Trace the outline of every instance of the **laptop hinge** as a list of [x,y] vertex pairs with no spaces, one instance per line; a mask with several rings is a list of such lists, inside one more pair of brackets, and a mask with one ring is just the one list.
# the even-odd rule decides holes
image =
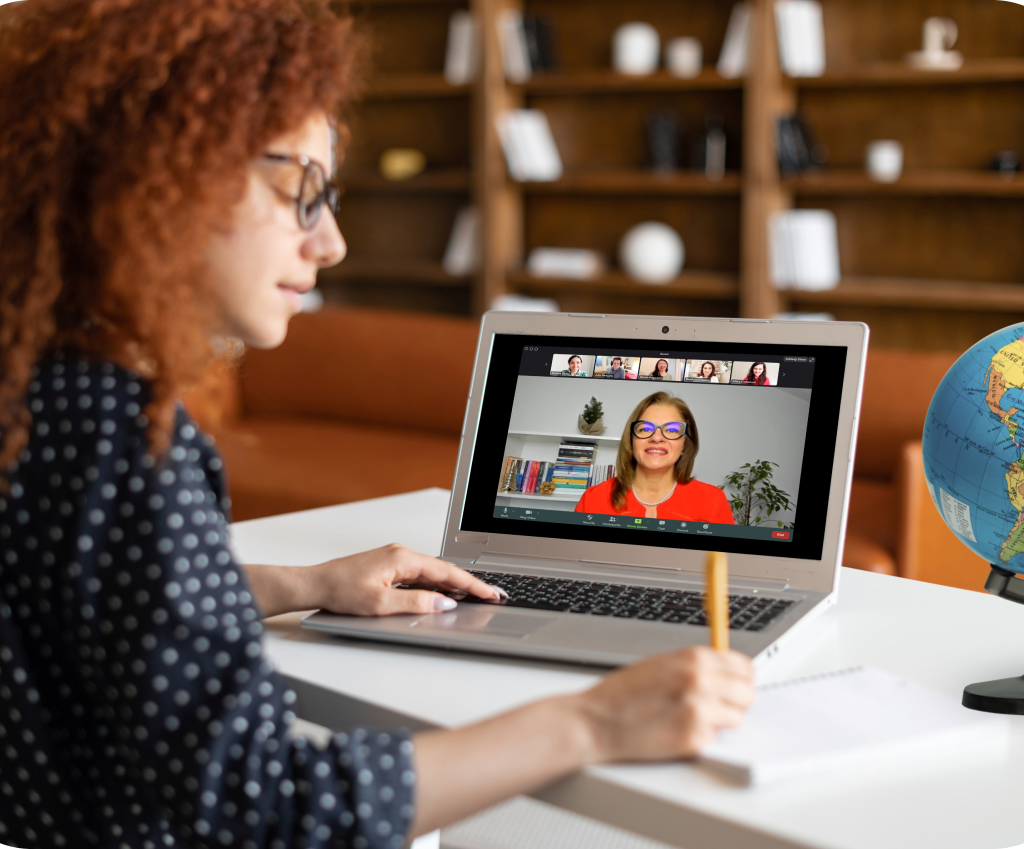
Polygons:
[[517,562],[558,563],[563,563],[574,564],[578,562],[576,559],[555,557],[551,556],[540,556],[494,552],[489,551],[482,554],[471,562],[475,564],[486,564],[493,561],[496,565],[503,565],[505,559]]
[[616,562],[591,560],[587,559],[580,559],[576,561],[583,564],[619,567],[636,569],[637,568],[652,569],[664,571],[679,572],[686,571],[680,567],[673,567],[661,566],[650,564],[629,564]]

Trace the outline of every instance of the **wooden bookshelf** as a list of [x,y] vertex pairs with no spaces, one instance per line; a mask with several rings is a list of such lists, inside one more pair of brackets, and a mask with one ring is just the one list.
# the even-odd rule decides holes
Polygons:
[[[364,102],[353,111],[351,144],[341,174],[346,193],[339,219],[351,257],[323,279],[335,299],[479,314],[505,292],[552,298],[568,311],[768,317],[783,311],[830,312],[840,319],[868,321],[874,345],[954,349],[1024,315],[1024,173],[1007,177],[987,170],[995,152],[1024,149],[1024,10],[1012,3],[971,0],[823,0],[828,71],[820,78],[787,79],[779,67],[772,0],[753,0],[755,18],[748,73],[743,79],[724,79],[715,69],[733,3],[710,0],[360,0],[351,4],[358,21],[376,37],[375,67]],[[791,208],[826,208],[837,214],[843,280],[827,292],[778,291],[768,277],[767,221],[774,212]],[[662,72],[642,77],[618,75],[609,67],[614,29],[630,20],[649,21],[663,39],[694,35],[703,43],[706,66],[698,77],[683,80]],[[544,110],[566,169],[562,180],[519,184],[509,178],[494,124],[502,110],[521,107]],[[664,221],[681,233],[687,248],[687,267],[679,279],[663,287],[631,282],[615,265],[620,240],[631,226],[646,220]],[[511,7],[550,21],[561,67],[517,85],[505,80],[496,25],[500,11]],[[775,119],[798,110],[829,155],[823,169],[796,176],[780,175],[774,151]],[[481,75],[471,86],[450,86],[443,76],[448,20],[460,8],[476,14],[483,40]],[[602,253],[610,272],[595,281],[539,280],[522,271],[530,250],[539,247],[585,247]],[[955,72],[919,71],[906,65],[905,54],[920,49],[922,21],[929,15],[950,16],[959,24],[964,66]],[[440,265],[454,217],[468,203],[482,210],[482,268],[472,278],[449,278]],[[649,114],[663,109],[676,112],[684,125],[683,167],[667,175],[649,168],[644,131]],[[727,135],[727,174],[715,183],[691,168],[690,145],[709,119],[721,124]],[[905,146],[905,172],[895,184],[877,183],[864,173],[865,147],[874,139],[897,139]],[[428,170],[411,180],[391,184],[376,172],[380,155],[388,147],[416,147],[427,155]]]

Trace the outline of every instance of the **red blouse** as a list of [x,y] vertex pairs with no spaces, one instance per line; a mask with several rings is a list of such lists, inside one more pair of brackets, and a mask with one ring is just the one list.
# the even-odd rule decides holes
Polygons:
[[[715,486],[692,479],[688,484],[678,484],[671,498],[657,506],[657,518],[685,521],[698,521],[722,524],[736,524],[724,492]],[[640,518],[645,517],[647,508],[638,501],[631,489],[627,491],[625,509],[620,511],[613,507],[612,494],[616,479],[611,479],[600,484],[588,488],[583,494],[575,508],[575,512],[618,515]]]

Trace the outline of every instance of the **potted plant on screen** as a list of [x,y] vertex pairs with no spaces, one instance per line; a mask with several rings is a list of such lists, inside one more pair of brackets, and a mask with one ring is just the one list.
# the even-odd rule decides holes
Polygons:
[[[788,494],[772,483],[773,471],[779,464],[769,461],[758,460],[753,463],[746,463],[737,470],[727,476],[722,487],[728,498],[736,523],[740,525],[755,526],[770,523],[772,515],[795,509],[795,504]],[[774,519],[779,528],[791,528],[793,523]]]

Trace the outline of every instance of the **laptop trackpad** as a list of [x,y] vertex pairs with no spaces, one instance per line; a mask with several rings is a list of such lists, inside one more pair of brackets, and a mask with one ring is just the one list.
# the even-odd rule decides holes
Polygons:
[[491,609],[485,606],[467,606],[455,612],[426,615],[409,625],[421,630],[436,630],[468,632],[523,639],[551,621],[550,616],[545,618],[512,614]]

